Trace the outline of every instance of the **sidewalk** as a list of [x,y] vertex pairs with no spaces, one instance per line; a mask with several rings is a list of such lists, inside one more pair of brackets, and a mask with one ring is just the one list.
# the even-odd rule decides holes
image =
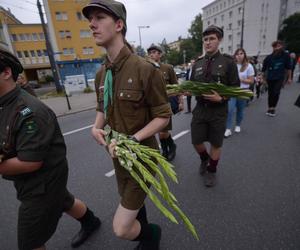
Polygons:
[[87,110],[94,109],[95,109],[96,105],[96,93],[94,92],[92,93],[87,93],[73,94],[69,99],[71,110],[68,109],[67,101],[66,97],[56,97],[45,99],[41,99],[41,101],[51,108],[55,113],[58,117],[76,113]]

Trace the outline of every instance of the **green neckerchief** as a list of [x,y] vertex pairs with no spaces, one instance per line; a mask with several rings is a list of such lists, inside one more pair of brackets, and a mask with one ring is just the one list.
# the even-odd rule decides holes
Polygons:
[[106,117],[109,104],[112,104],[113,102],[113,82],[112,73],[111,69],[107,69],[105,77],[104,88],[104,107],[105,117]]

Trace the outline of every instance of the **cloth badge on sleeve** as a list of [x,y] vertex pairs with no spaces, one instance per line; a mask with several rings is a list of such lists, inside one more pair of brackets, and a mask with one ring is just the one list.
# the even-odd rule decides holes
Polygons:
[[37,130],[37,123],[36,125],[35,121],[31,120],[32,121],[26,121],[25,124],[25,129],[27,134],[32,134],[36,132]]
[[32,114],[32,110],[30,108],[26,107],[20,111],[21,115],[24,117],[28,116],[28,115]]

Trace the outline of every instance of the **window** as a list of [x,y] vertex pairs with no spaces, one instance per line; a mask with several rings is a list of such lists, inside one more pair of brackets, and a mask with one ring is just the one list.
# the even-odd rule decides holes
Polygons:
[[19,38],[22,42],[23,40],[24,42],[25,38],[24,34],[19,34]]
[[229,14],[229,18],[233,17],[232,16],[232,11],[230,11]]
[[72,38],[71,33],[69,30],[66,30],[65,33],[65,37],[69,39]]
[[87,55],[88,54],[94,54],[94,48],[92,47],[83,47],[83,54]]
[[28,58],[29,56],[29,55],[28,51],[23,51],[25,57]]
[[208,21],[207,23],[208,27],[210,25],[210,21]]
[[37,33],[33,33],[32,35],[33,41],[38,41],[38,37]]
[[231,41],[232,39],[232,35],[230,35],[232,34],[228,35],[228,40]]
[[43,52],[44,56],[48,56],[48,54],[47,50],[43,50]]
[[221,15],[221,21],[224,21],[224,15],[225,14]]
[[40,57],[42,56],[42,51],[41,50],[37,50],[37,54],[39,58]]
[[228,25],[228,29],[231,30],[232,28],[232,23],[229,23]]
[[81,12],[77,12],[76,14],[77,18],[77,20],[80,20],[78,21],[83,20],[83,16]]
[[25,38],[27,41],[31,41],[32,39],[32,38],[31,34],[27,33],[25,34]]
[[39,33],[39,39],[41,40],[45,40],[45,38],[44,33]]
[[228,46],[228,52],[231,53],[232,53],[232,47],[230,46]]
[[91,37],[91,31],[89,30],[80,30],[80,38],[87,38]]
[[239,7],[238,10],[238,14],[242,14],[242,7]]
[[17,54],[18,58],[22,58],[22,52],[21,51],[17,51]]
[[222,47],[221,46],[220,50],[222,54],[224,49]]
[[236,50],[237,49],[241,48],[240,44],[237,44],[236,46]]
[[217,22],[217,18],[214,18],[214,24],[218,23]]
[[59,31],[59,35],[61,39],[64,39],[65,37],[65,31]]
[[12,34],[12,36],[11,36],[13,41],[18,41],[18,39],[16,34]]
[[239,25],[237,26],[241,26],[242,24],[242,20],[238,20],[237,24]]
[[30,50],[30,53],[31,57],[36,57],[35,52],[34,50]]
[[68,20],[67,13],[65,12],[55,12],[56,20],[59,21],[64,20]]
[[70,55],[74,54],[74,49],[72,48],[63,48],[63,54],[66,55]]

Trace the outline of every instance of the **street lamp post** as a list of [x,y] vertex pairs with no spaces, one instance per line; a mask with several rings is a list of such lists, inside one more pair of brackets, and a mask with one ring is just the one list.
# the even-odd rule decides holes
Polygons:
[[146,28],[150,28],[150,26],[138,26],[139,34],[139,41],[141,49],[142,47],[142,42],[141,33],[141,29]]

